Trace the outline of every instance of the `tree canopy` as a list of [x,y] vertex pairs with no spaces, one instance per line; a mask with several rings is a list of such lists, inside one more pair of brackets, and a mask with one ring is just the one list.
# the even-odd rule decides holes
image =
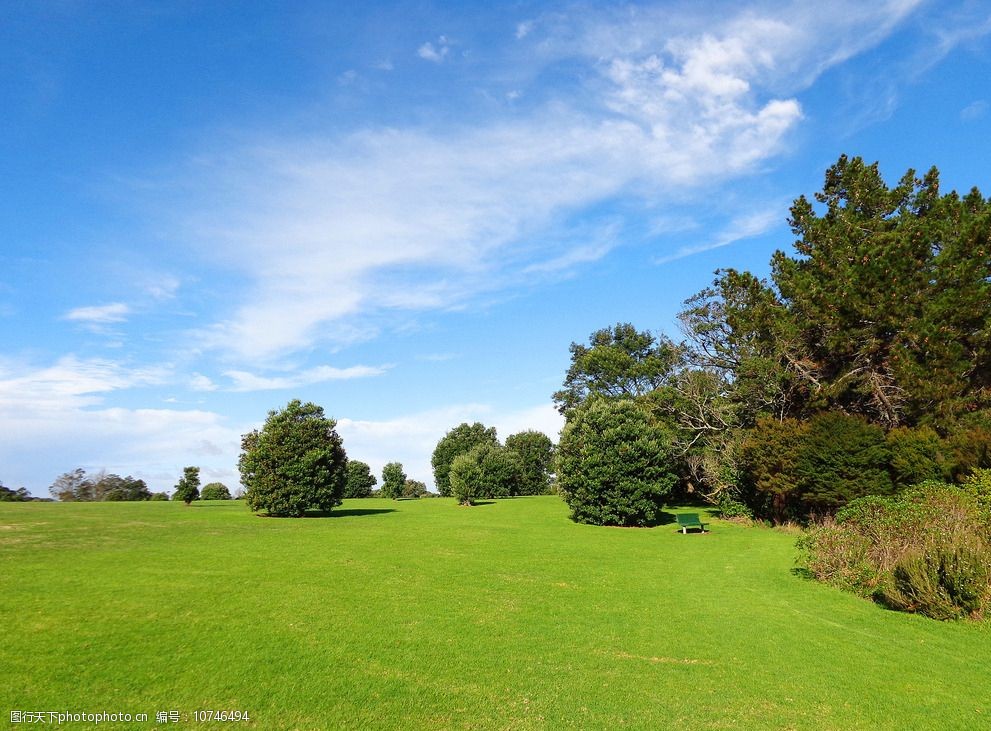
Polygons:
[[478,445],[482,444],[499,445],[495,427],[486,427],[478,421],[472,424],[463,423],[447,432],[439,441],[432,455],[431,462],[434,474],[435,484],[440,495],[445,496],[450,494],[449,472],[454,458],[461,454],[465,454]]
[[347,458],[340,438],[335,430],[336,422],[326,417],[322,407],[295,399],[283,409],[270,411],[262,429],[249,432],[242,437],[242,452],[239,463],[242,481],[247,489],[245,497],[250,509],[282,517],[300,517],[310,508],[328,511],[340,504],[345,484]]
[[616,398],[630,398],[642,396],[660,387],[671,375],[682,361],[682,348],[663,336],[658,338],[647,331],[639,331],[630,323],[619,323],[612,327],[597,330],[590,335],[588,346],[573,342],[570,347],[571,361],[562,389],[554,393],[553,398],[562,414],[578,406],[592,395]]
[[358,460],[348,460],[347,473],[343,498],[366,498],[371,496],[373,488],[377,483],[377,478],[371,472],[370,466],[366,463]]
[[815,195],[816,206],[803,195],[793,203],[789,222],[796,237],[793,256],[778,250],[772,258],[771,283],[733,270],[720,271],[714,285],[690,300],[681,317],[700,363],[731,372],[734,397],[749,424],[762,415],[805,417],[818,411],[834,409],[859,414],[884,426],[931,424],[945,431],[967,415],[991,406],[991,207],[976,188],[963,198],[954,192],[940,195],[938,171],[934,168],[920,179],[910,169],[894,187],[887,187],[876,165],[844,156],[827,170],[822,191]]

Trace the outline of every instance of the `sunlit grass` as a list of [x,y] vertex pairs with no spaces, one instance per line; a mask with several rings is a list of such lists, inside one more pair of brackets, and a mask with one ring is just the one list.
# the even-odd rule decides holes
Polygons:
[[[559,498],[518,498],[463,509],[447,499],[348,501],[333,517],[297,519],[256,518],[240,503],[0,504],[0,656],[5,678],[0,724],[8,724],[9,710],[148,713],[148,724],[100,724],[100,728],[154,728],[155,711],[178,710],[190,720],[181,727],[284,729],[381,728],[634,728],[971,729],[991,726],[987,671],[991,664],[991,633],[987,624],[945,624],[889,611],[794,575],[794,535],[714,521],[710,534],[680,535],[671,524],[652,529],[613,529],[574,525]],[[191,713],[207,709],[247,710],[251,723],[195,723]]]

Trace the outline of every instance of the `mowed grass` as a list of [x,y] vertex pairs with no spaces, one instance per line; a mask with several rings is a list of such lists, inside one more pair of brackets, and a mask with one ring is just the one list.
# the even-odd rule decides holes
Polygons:
[[[149,723],[100,724],[100,728],[153,728],[156,711],[179,710],[189,728],[324,729],[540,729],[544,728],[971,729],[991,727],[991,632],[988,624],[946,624],[892,612],[796,576],[794,534],[715,521],[709,534],[680,535],[672,524],[644,530],[576,526],[558,497],[518,498],[462,509],[449,499],[349,501],[331,517],[289,520],[254,517],[242,503],[0,504],[1,724],[8,725],[9,710],[148,713]],[[249,723],[195,723],[194,710],[248,710]]]

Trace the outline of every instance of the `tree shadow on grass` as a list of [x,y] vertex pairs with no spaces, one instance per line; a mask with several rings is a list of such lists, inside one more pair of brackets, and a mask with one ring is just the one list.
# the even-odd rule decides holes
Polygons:
[[306,513],[304,517],[323,518],[352,517],[382,514],[396,512],[396,508],[356,508],[352,509],[325,511],[313,510]]
[[308,510],[301,516],[275,516],[264,512],[256,513],[257,517],[280,519],[281,518],[291,519],[296,517],[309,518],[327,518],[350,517],[363,516],[381,514],[396,512],[395,508],[383,508],[381,509],[352,509],[327,511],[317,510]]

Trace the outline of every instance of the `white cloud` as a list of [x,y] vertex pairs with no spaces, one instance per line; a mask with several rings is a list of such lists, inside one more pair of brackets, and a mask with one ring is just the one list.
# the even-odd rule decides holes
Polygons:
[[[571,240],[562,252],[558,234],[568,216],[620,195],[659,199],[673,191],[684,197],[757,170],[785,150],[789,134],[802,121],[802,108],[792,94],[828,67],[882,40],[918,3],[905,1],[878,5],[851,3],[838,12],[821,4],[799,3],[765,12],[744,9],[723,19],[672,23],[668,11],[638,11],[618,18],[599,15],[564,28],[547,23],[548,35],[541,48],[549,64],[565,57],[585,72],[587,98],[561,101],[472,128],[371,129],[329,139],[274,137],[211,155],[188,172],[198,185],[187,220],[193,237],[249,279],[243,300],[218,322],[198,332],[201,345],[256,364],[325,342],[345,342],[368,335],[363,316],[382,311],[453,307],[488,292],[512,286],[536,271],[563,272],[607,254],[607,243]],[[441,61],[450,42],[445,37],[421,47],[420,56]]]
[[420,58],[437,63],[441,63],[445,59],[449,52],[449,43],[446,37],[442,35],[439,38],[436,46],[431,42],[426,42],[419,47],[417,54]]
[[[47,486],[59,473],[79,467],[92,471],[103,469],[146,479],[153,490],[171,489],[184,464],[202,464],[205,474],[230,479],[237,455],[241,430],[228,428],[220,415],[200,410],[157,409],[132,409],[103,406],[104,399],[113,392],[161,383],[170,375],[163,369],[150,368],[130,369],[114,362],[65,356],[52,366],[37,368],[9,362],[0,363],[0,430],[6,435],[0,442],[0,463],[5,466],[4,480],[29,487],[37,496],[45,495]],[[21,472],[28,464],[44,466],[45,474]]]
[[105,305],[81,307],[70,310],[64,315],[63,319],[91,324],[108,324],[125,322],[130,311],[130,307],[123,303],[111,303]]
[[526,20],[528,21],[523,21],[517,24],[515,34],[515,38],[519,40],[524,38],[531,33],[536,23],[532,20]]
[[663,264],[706,251],[727,246],[743,240],[761,235],[777,226],[781,225],[785,219],[786,206],[782,204],[769,206],[761,210],[751,212],[733,219],[726,228],[709,241],[699,244],[680,247],[676,252],[654,259],[655,264]]
[[371,367],[367,366],[354,366],[346,368],[337,368],[325,365],[307,369],[287,376],[261,376],[244,371],[236,370],[227,370],[223,374],[232,380],[233,384],[229,390],[237,392],[288,389],[334,380],[345,380],[382,375],[390,366]]

